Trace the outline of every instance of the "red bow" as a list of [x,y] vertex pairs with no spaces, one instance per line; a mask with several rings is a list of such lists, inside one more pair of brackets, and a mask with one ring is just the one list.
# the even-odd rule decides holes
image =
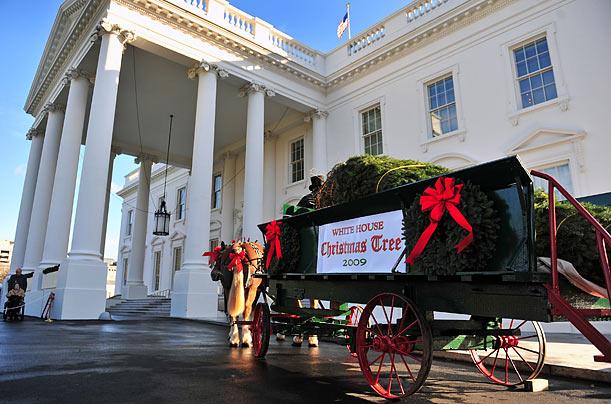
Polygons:
[[266,261],[266,269],[268,269],[271,262],[272,257],[275,252],[275,256],[279,259],[282,259],[282,255],[280,241],[280,236],[281,232],[280,228],[281,222],[277,222],[276,220],[272,220],[266,227],[265,237],[270,246],[269,249]]
[[209,261],[208,266],[212,267],[218,259],[220,255],[220,251],[222,250],[222,246],[218,246],[213,249],[213,251],[204,252],[202,255],[204,256],[208,256],[209,257]]
[[421,211],[425,212],[430,211],[430,223],[421,235],[413,249],[405,261],[411,265],[420,256],[436,229],[446,210],[459,226],[470,233],[455,246],[458,254],[473,242],[473,234],[472,227],[456,206],[460,203],[460,193],[464,184],[454,185],[454,178],[445,178],[441,177],[436,180],[435,187],[428,187],[420,198]]
[[245,259],[245,251],[241,251],[240,253],[235,253],[231,252],[229,255],[230,261],[227,267],[229,271],[233,271],[233,267],[237,268],[237,272],[240,273],[243,269],[242,261]]

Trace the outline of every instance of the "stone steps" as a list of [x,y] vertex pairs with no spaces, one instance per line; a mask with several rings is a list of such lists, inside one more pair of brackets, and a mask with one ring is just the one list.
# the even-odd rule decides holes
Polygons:
[[133,319],[142,319],[151,318],[170,317],[171,303],[171,299],[167,298],[146,298],[144,299],[122,300],[107,309],[111,314],[111,316],[114,316]]

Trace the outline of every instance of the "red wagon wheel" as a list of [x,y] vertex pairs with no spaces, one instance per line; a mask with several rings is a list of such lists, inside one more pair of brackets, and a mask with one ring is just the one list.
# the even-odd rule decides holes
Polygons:
[[[514,386],[522,384],[527,380],[535,379],[543,368],[545,357],[545,337],[541,326],[538,322],[512,319],[500,322],[500,329],[512,329],[520,332],[510,336],[493,336],[492,347],[484,350],[470,350],[471,358],[480,372],[494,383],[506,386]],[[529,328],[533,331],[523,331]]]
[[361,369],[367,381],[376,393],[387,399],[397,399],[413,394],[421,387],[428,375],[431,366],[432,356],[432,342],[430,326],[422,314],[411,301],[400,295],[389,293],[383,293],[373,298],[365,307],[358,324],[356,336],[356,351]]
[[[346,317],[346,324],[350,326],[357,326],[361,317],[363,310],[362,306],[359,305],[355,306],[350,306],[350,313]],[[347,343],[347,348],[352,357],[357,357],[357,353],[352,351],[351,345]],[[348,339],[348,336],[345,337]]]
[[253,339],[253,352],[256,358],[264,358],[267,352],[269,345],[271,325],[270,322],[270,311],[268,305],[264,303],[258,303],[255,307],[253,318],[253,322],[251,326],[251,331]]

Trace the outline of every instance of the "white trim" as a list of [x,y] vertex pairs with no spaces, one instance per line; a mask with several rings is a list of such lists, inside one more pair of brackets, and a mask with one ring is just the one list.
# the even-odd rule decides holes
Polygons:
[[461,153],[445,153],[436,156],[430,160],[430,163],[435,164],[439,164],[439,162],[445,159],[449,159],[453,158],[455,159],[459,159],[467,163],[463,166],[457,168],[463,168],[471,166],[478,164],[477,160],[465,154]]
[[[291,138],[287,141],[287,160],[286,171],[287,179],[286,183],[288,188],[289,187],[304,183],[305,182],[306,176],[306,168],[307,164],[306,153],[306,137],[304,133],[295,137]],[[302,139],[303,145],[303,179],[298,181],[292,182],[292,172],[291,145]]]

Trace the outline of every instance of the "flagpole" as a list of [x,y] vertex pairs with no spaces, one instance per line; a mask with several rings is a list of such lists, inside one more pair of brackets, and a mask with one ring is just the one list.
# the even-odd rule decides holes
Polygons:
[[350,2],[348,2],[346,3],[346,7],[348,18],[348,39],[351,40],[351,29],[350,24],[351,26],[350,19]]

